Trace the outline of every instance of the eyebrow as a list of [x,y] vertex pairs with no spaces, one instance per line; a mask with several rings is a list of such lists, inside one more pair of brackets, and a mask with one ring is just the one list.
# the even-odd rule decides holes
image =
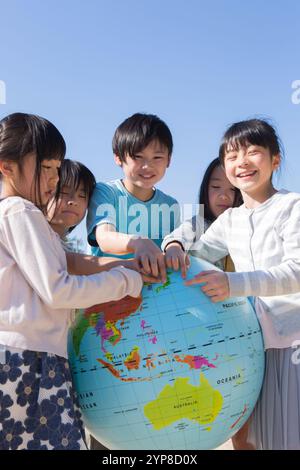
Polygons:
[[[153,151],[154,155],[158,155],[159,154],[164,155],[166,152],[167,151],[159,150],[154,152]],[[140,155],[144,152],[142,151],[138,152],[137,152],[133,155]]]

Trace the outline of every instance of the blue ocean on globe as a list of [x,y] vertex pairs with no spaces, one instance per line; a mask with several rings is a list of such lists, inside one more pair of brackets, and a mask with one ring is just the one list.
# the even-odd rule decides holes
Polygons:
[[[183,450],[214,449],[229,439],[248,419],[258,398],[264,374],[264,349],[261,331],[255,312],[248,298],[230,298],[225,301],[213,304],[202,292],[199,285],[186,287],[179,272],[168,272],[167,283],[145,285],[140,299],[125,298],[117,302],[110,302],[79,311],[69,335],[69,356],[75,387],[87,429],[104,445],[110,449]],[[216,268],[207,262],[191,257],[191,266],[188,273],[188,279],[202,271]]]

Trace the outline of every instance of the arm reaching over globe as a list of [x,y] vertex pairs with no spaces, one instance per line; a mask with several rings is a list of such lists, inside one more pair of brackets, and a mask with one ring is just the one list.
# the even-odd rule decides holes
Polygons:
[[[180,268],[183,278],[185,279],[190,263],[187,252],[191,250],[198,252],[198,256],[207,261],[214,263],[225,257],[228,253],[227,246],[224,244],[224,235],[219,236],[222,231],[222,224],[218,223],[219,218],[210,226],[204,234],[204,220],[200,217],[195,217],[184,222],[170,234],[166,236],[162,244],[162,248],[165,252],[166,262],[166,266],[176,271]],[[202,290],[207,295],[211,294],[212,300],[216,302],[228,297],[228,284],[226,275],[216,270],[201,273],[192,280],[187,281],[186,285],[190,285],[205,282],[207,283]],[[217,280],[221,282],[216,291],[213,291]],[[201,279],[203,275],[206,275],[205,281]],[[221,239],[223,243],[219,243]]]

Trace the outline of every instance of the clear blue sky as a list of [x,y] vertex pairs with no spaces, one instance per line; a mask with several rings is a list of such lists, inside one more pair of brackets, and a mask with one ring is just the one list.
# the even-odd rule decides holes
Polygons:
[[255,116],[271,118],[278,130],[286,149],[286,160],[278,186],[300,191],[299,175],[300,137],[300,106],[292,103],[292,81],[300,79],[299,38],[300,0],[210,0],[88,0],[84,2],[76,0],[0,0],[1,25],[0,30],[1,57],[0,64],[0,79],[6,83],[6,104],[0,104],[0,116],[17,111],[37,113],[53,121],[67,139],[67,157],[82,161],[95,173],[97,180],[108,180],[120,176],[120,171],[112,161],[111,138],[117,125],[124,119],[135,112],[147,112],[157,114],[168,123],[174,138],[174,151],[172,164],[159,188],[176,197],[182,203],[195,202],[203,172],[210,160],[216,156],[221,136],[227,126],[235,121]]

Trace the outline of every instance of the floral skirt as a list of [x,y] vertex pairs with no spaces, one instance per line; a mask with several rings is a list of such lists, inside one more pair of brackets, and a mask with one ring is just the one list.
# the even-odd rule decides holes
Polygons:
[[68,360],[53,354],[26,350],[15,350],[0,346],[0,450],[86,450],[84,427],[76,397],[73,390],[72,381]]

